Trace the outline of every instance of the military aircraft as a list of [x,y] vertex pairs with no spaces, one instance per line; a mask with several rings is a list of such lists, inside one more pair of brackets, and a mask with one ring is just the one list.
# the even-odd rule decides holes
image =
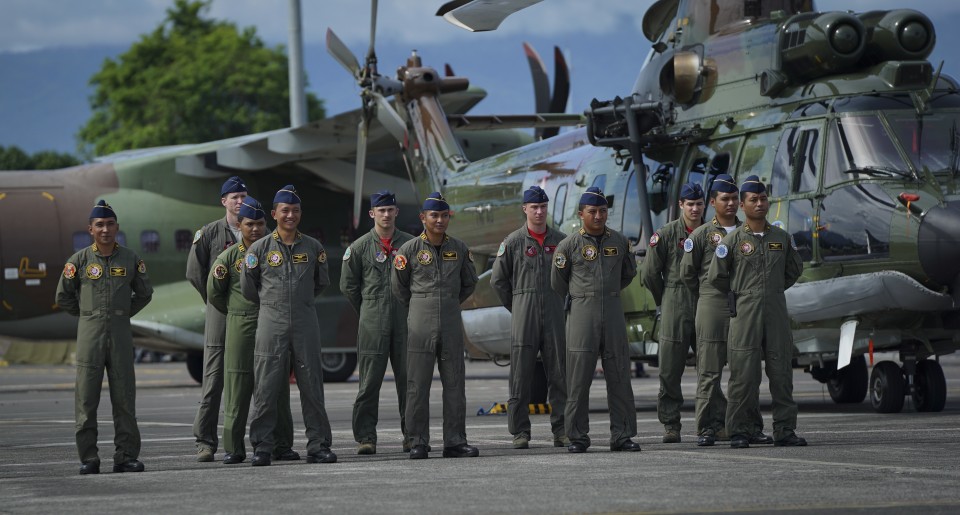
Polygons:
[[[471,246],[481,271],[486,269],[502,238],[522,223],[516,200],[529,185],[540,185],[551,196],[551,223],[566,232],[578,229],[576,198],[590,185],[603,188],[610,204],[609,225],[632,239],[638,259],[644,258],[652,230],[677,217],[677,194],[682,183],[699,182],[708,193],[716,174],[759,175],[771,194],[770,222],[791,232],[805,261],[803,279],[787,293],[797,351],[795,363],[826,384],[835,403],[862,402],[868,394],[878,412],[899,412],[909,396],[918,411],[941,411],[947,387],[937,356],[954,352],[960,342],[960,193],[958,187],[960,84],[927,61],[936,39],[933,25],[923,13],[908,9],[860,13],[816,11],[813,0],[657,0],[647,12],[641,29],[652,46],[632,90],[612,100],[592,102],[583,118],[548,114],[526,116],[447,116],[438,101],[442,94],[467,88],[467,79],[441,76],[414,52],[392,77],[377,73],[372,47],[364,68],[329,30],[328,51],[357,78],[370,113],[392,120],[390,130],[401,144],[411,178],[420,198],[433,189],[443,191],[456,217],[451,230]],[[509,315],[489,289],[478,288],[462,315],[469,341],[497,360],[509,357]],[[581,124],[585,126],[475,162],[466,156],[453,131],[520,126],[539,127]],[[657,328],[653,300],[637,280],[622,294],[633,359],[655,361]],[[470,30],[491,30],[513,12],[537,1],[517,3],[453,0],[436,13]],[[875,364],[868,380],[866,358],[876,351],[897,351],[902,365],[890,360]]]

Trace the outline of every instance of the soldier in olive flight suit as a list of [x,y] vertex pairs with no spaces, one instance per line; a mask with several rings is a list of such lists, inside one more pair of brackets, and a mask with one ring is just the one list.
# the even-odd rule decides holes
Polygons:
[[386,190],[371,194],[369,215],[374,221],[374,227],[348,247],[344,254],[340,282],[340,290],[359,314],[358,343],[359,388],[353,411],[353,435],[358,444],[358,454],[376,454],[379,395],[389,358],[393,370],[398,399],[404,452],[409,452],[410,445],[406,435],[405,409],[407,376],[406,369],[407,307],[392,294],[390,284],[392,260],[401,246],[414,237],[410,234],[396,229],[397,208],[395,195]]
[[696,347],[694,316],[697,300],[696,292],[689,289],[681,282],[680,267],[685,241],[693,231],[702,225],[704,194],[700,184],[689,183],[682,185],[679,198],[680,217],[656,231],[649,240],[649,248],[641,270],[642,283],[651,293],[661,315],[660,322],[658,361],[660,385],[657,408],[659,421],[664,425],[663,443],[677,443],[681,441],[681,422],[680,409],[683,403],[681,380],[689,350]]
[[[196,439],[197,462],[212,462],[218,446],[217,426],[224,380],[223,366],[226,316],[208,304],[205,310],[203,378],[200,405],[194,421],[193,432]],[[207,304],[207,281],[214,259],[223,251],[241,239],[237,218],[241,203],[247,192],[246,184],[237,176],[231,176],[221,186],[221,203],[225,208],[225,217],[208,224],[195,233],[193,244],[188,255],[186,277]]]
[[620,291],[628,286],[636,274],[636,262],[627,240],[623,235],[606,227],[607,201],[600,188],[590,187],[580,197],[578,212],[584,227],[560,242],[555,252],[551,281],[552,288],[568,301],[569,307],[566,323],[566,373],[568,398],[565,408],[565,429],[570,442],[568,452],[581,454],[590,446],[589,429],[589,391],[595,371],[598,355],[602,362],[606,386],[611,428],[610,447],[612,451],[640,451],[640,445],[630,439],[637,434],[636,408],[631,383],[631,364]]
[[514,437],[514,448],[523,449],[529,448],[531,428],[528,408],[538,352],[543,363],[549,386],[548,392],[551,409],[551,424],[554,446],[563,448],[569,444],[564,432],[564,411],[566,400],[563,298],[550,288],[550,274],[553,256],[559,242],[567,236],[563,233],[548,227],[546,218],[549,198],[539,186],[531,186],[524,194],[522,208],[526,218],[524,226],[507,236],[499,248],[496,260],[492,268],[491,283],[503,304],[512,314],[510,370],[510,396],[508,400],[508,429]]
[[76,355],[77,371],[75,394],[76,442],[81,463],[80,474],[98,474],[100,466],[97,444],[97,413],[105,368],[107,373],[115,432],[114,472],[142,472],[145,466],[138,460],[142,441],[137,424],[135,410],[136,389],[130,319],[150,302],[153,291],[147,276],[145,263],[131,250],[116,243],[119,226],[115,212],[105,201],[100,200],[90,213],[88,230],[95,243],[77,252],[67,260],[56,291],[56,302],[63,311],[79,317]]
[[733,449],[749,447],[761,380],[761,361],[765,362],[773,406],[774,446],[806,446],[806,441],[795,434],[798,410],[792,396],[793,384],[792,358],[795,351],[784,291],[795,283],[802,273],[802,261],[788,233],[765,222],[769,205],[765,188],[756,175],[746,178],[740,189],[741,206],[747,219],[745,224],[725,237],[717,247],[707,280],[724,295],[732,292],[734,297],[728,339],[728,357],[730,368],[726,422]]
[[[250,404],[254,388],[253,371],[255,338],[259,306],[243,297],[240,287],[240,282],[246,250],[250,245],[264,236],[266,230],[265,213],[257,200],[247,195],[243,200],[238,216],[242,240],[219,255],[213,264],[207,287],[207,298],[210,306],[225,314],[227,318],[224,359],[224,390],[223,394],[224,416],[223,441],[225,453],[223,464],[235,464],[243,462],[246,457],[244,439]],[[289,396],[289,383],[285,382],[285,387],[278,395],[278,419],[274,435],[277,443],[273,458],[285,457],[289,460],[294,454],[298,460],[300,455],[291,449],[293,442],[293,424]]]
[[401,246],[394,260],[392,291],[401,302],[409,307],[407,347],[408,376],[406,410],[407,431],[411,441],[410,459],[426,459],[428,455],[429,433],[429,397],[434,367],[438,367],[443,389],[443,457],[475,457],[479,455],[478,449],[467,444],[463,329],[460,304],[472,294],[478,281],[470,251],[464,243],[446,234],[450,217],[449,206],[439,192],[433,192],[423,204],[420,216],[425,232]]
[[254,356],[254,410],[250,427],[250,439],[254,449],[253,466],[271,465],[271,453],[275,450],[274,430],[277,423],[277,407],[280,394],[288,387],[291,362],[300,394],[303,419],[306,427],[308,463],[335,463],[338,457],[330,449],[332,437],[324,402],[319,323],[314,300],[329,283],[327,255],[321,243],[297,230],[301,217],[301,200],[292,185],[287,185],[275,194],[271,214],[278,225],[272,234],[252,244],[244,258],[244,271],[240,280],[241,290],[245,298],[259,305]]
[[[726,174],[718,174],[714,179],[710,193],[710,204],[715,208],[715,215],[711,221],[696,229],[684,243],[684,255],[681,262],[681,276],[686,286],[698,295],[695,323],[697,342],[697,366],[698,378],[695,414],[699,446],[711,446],[725,434],[725,417],[727,402],[721,387],[722,371],[727,361],[727,337],[730,319],[726,296],[720,294],[706,279],[716,248],[724,237],[742,224],[736,215],[739,202],[738,189],[732,177]],[[750,435],[750,444],[772,444],[774,439],[762,433],[763,423],[759,410],[753,414],[755,431]]]

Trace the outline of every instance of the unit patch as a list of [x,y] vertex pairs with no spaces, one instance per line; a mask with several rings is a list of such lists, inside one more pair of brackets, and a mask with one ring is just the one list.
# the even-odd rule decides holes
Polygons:
[[137,271],[142,274],[146,274],[146,266],[144,261],[143,260],[139,260],[137,264]]
[[119,277],[125,277],[126,275],[126,268],[124,267],[110,267],[109,272],[110,276]]
[[342,258],[343,261],[348,261],[351,255],[351,247],[348,247],[345,252]]
[[708,238],[713,245],[715,246],[719,245],[723,238],[723,234],[718,231],[713,231],[708,234]]
[[256,255],[252,253],[248,253],[245,257],[245,264],[248,269],[255,269],[258,265],[258,259]]
[[505,241],[502,241],[500,245],[497,252],[497,257],[498,257],[502,256],[505,252]]
[[102,276],[103,272],[103,268],[98,264],[94,263],[87,266],[85,270],[86,275],[89,279],[96,280]]
[[327,262],[327,255],[325,250],[321,250],[319,254],[318,255],[318,262],[322,264]]
[[239,259],[235,260],[234,265],[233,265],[235,270],[238,274],[241,273],[242,269],[242,259],[238,258]]
[[785,225],[783,221],[779,220],[777,220],[772,223],[772,225],[775,227],[782,229],[784,229]]
[[458,258],[458,253],[455,251],[443,251],[442,254],[442,259],[445,261],[456,261]]
[[309,260],[308,255],[305,253],[298,253],[292,255],[292,262],[295,263],[307,263]]
[[474,262],[474,258],[472,252],[473,251],[468,250],[468,254],[467,259],[472,263]]
[[555,266],[559,269],[564,269],[567,263],[567,259],[565,255],[561,253],[557,253],[554,259]]
[[659,241],[660,237],[658,233],[656,231],[650,238],[649,242],[649,246],[651,247],[655,247]]
[[386,253],[382,250],[377,250],[375,254],[375,261],[379,263],[382,263],[386,261],[387,257]]
[[226,267],[222,264],[217,264],[213,270],[213,275],[215,279],[222,280],[227,277],[228,271]]
[[694,243],[692,239],[688,238],[684,240],[683,245],[683,250],[688,253],[693,251],[694,247]]
[[728,249],[726,245],[721,243],[721,244],[716,247],[715,252],[716,257],[723,259],[728,256]]
[[431,252],[427,250],[422,250],[417,253],[417,258],[419,263],[423,265],[428,265],[433,262],[433,257]]
[[592,245],[587,245],[582,248],[581,253],[584,258],[589,261],[595,260],[598,256],[598,251],[596,247]]
[[195,233],[193,241],[194,244],[198,242],[202,237],[202,230],[197,230]]
[[525,253],[527,256],[532,257],[536,256],[538,252],[536,246],[532,245],[531,245],[526,248]]
[[73,279],[75,276],[77,271],[76,266],[72,263],[67,262],[64,267],[63,276],[67,279]]
[[546,254],[552,254],[556,251],[556,246],[554,245],[544,245],[543,249]]
[[605,257],[608,256],[615,256],[619,255],[619,248],[617,247],[604,247],[603,250],[603,254]]
[[748,256],[754,253],[756,249],[754,245],[748,241],[744,241],[739,245],[739,250],[742,255]]
[[401,271],[406,269],[407,265],[407,260],[405,256],[399,253],[394,259],[394,266],[396,270]]
[[276,250],[268,251],[266,258],[269,266],[276,267],[282,265],[283,261],[282,253]]
[[775,242],[769,242],[768,245],[768,250],[773,251],[782,251],[783,249],[783,243]]

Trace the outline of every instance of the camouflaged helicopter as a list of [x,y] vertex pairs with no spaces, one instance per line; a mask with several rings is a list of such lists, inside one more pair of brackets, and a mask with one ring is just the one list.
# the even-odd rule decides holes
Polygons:
[[[795,364],[826,385],[836,403],[860,403],[868,396],[878,412],[899,412],[909,396],[918,411],[941,411],[947,388],[937,357],[954,352],[960,342],[960,193],[958,187],[960,84],[927,61],[936,41],[934,26],[925,14],[907,9],[859,13],[816,11],[813,0],[657,0],[643,18],[643,33],[653,45],[632,90],[613,100],[593,101],[582,117],[549,113],[527,116],[447,116],[436,100],[441,94],[467,88],[467,79],[441,76],[414,52],[392,78],[377,72],[373,41],[363,67],[330,30],[327,48],[361,85],[366,123],[381,123],[399,142],[417,195],[442,190],[456,216],[450,231],[469,244],[488,283],[490,261],[503,237],[522,223],[516,201],[529,185],[540,185],[551,197],[551,223],[566,233],[578,229],[576,198],[589,186],[601,186],[611,204],[608,225],[630,237],[638,259],[644,258],[653,230],[678,216],[677,193],[685,182],[699,182],[709,193],[715,175],[727,172],[739,180],[757,173],[770,191],[769,221],[791,233],[805,261],[802,280],[786,293],[796,344]],[[509,357],[509,315],[489,289],[478,288],[462,316],[469,341],[495,360]],[[476,161],[468,160],[452,131],[516,127],[554,127],[563,125],[579,127],[507,152]],[[638,279],[622,294],[633,359],[655,361],[657,354],[655,304]],[[528,0],[512,3],[456,0],[444,5],[437,14],[469,30],[492,30],[510,14],[540,1]],[[899,362],[880,361],[868,376],[867,356],[880,352],[899,352]],[[358,156],[364,156],[364,141],[359,140]]]

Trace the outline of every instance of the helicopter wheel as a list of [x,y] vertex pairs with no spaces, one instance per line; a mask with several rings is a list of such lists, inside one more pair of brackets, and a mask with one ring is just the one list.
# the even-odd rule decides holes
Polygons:
[[827,382],[828,391],[833,401],[838,404],[853,404],[860,403],[866,398],[868,387],[868,372],[865,358],[861,355],[852,359],[848,366],[835,372]]
[[874,367],[870,379],[869,387],[871,403],[874,409],[880,413],[896,413],[901,411],[904,403],[905,395],[905,380],[900,367],[892,361],[884,361],[879,363]]
[[939,412],[944,409],[946,397],[946,385],[945,378],[942,368],[938,362],[931,360],[922,360],[917,363],[912,396],[917,411],[924,412]]

